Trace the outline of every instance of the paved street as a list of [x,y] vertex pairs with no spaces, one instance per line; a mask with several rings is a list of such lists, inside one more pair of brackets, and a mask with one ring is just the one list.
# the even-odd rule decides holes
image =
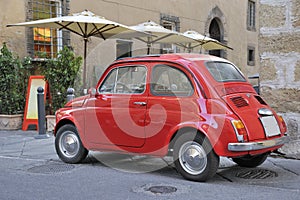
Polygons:
[[75,165],[66,164],[60,161],[55,152],[53,135],[48,139],[39,140],[34,138],[36,131],[0,131],[0,199],[99,199],[103,200],[110,199],[222,199],[295,199],[300,200],[300,160],[285,159],[274,155],[267,160],[262,166],[252,169],[238,167],[228,159],[222,158],[219,169],[216,176],[206,183],[200,183],[184,180],[173,167],[171,157],[162,159],[142,156],[107,153],[91,152],[84,163]]

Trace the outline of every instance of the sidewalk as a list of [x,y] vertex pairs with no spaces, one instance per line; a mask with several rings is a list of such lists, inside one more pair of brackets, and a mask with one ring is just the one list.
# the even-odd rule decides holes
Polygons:
[[55,151],[54,140],[54,136],[52,135],[47,139],[36,139],[33,137],[38,135],[38,131],[24,131],[19,130],[15,131],[0,131],[0,157],[16,157],[32,159],[51,160],[57,160],[59,159]]

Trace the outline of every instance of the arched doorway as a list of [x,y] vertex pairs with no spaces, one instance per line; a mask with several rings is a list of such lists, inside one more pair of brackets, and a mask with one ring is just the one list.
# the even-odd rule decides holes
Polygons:
[[[219,41],[222,42],[223,38],[222,37],[221,29],[219,25],[218,19],[216,18],[214,18],[211,22],[209,28],[209,33],[210,37]],[[222,57],[222,51],[220,50],[213,50],[209,51],[209,54],[212,55],[220,57]]]

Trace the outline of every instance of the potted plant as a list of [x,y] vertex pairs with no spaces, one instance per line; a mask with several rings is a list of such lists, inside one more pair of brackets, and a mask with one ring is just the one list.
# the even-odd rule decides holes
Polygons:
[[20,61],[18,57],[14,56],[12,52],[8,48],[4,42],[0,52],[0,89],[1,87],[0,94],[1,97],[0,102],[0,130],[15,130],[20,129],[22,125],[22,121],[23,113],[25,102],[25,93],[26,89],[24,89],[25,84],[24,81],[21,61]]
[[45,65],[42,69],[42,73],[45,77],[46,81],[48,81],[50,92],[51,99],[48,108],[48,112],[50,115],[46,116],[47,120],[47,130],[52,131],[55,124],[55,117],[51,114],[54,114],[56,110],[64,106],[66,102],[66,92],[69,87],[74,87],[75,81],[77,79],[79,70],[82,63],[82,57],[76,57],[73,51],[68,47],[64,47],[58,54],[57,59],[51,59],[47,60]]

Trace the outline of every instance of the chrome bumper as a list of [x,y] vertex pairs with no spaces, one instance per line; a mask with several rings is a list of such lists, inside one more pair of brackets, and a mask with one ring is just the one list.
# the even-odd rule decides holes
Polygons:
[[229,143],[228,146],[228,150],[231,151],[239,152],[242,151],[248,151],[259,150],[274,147],[282,145],[288,141],[288,137],[287,136],[283,136],[283,137],[272,139],[274,140],[267,140],[255,142],[236,143]]

